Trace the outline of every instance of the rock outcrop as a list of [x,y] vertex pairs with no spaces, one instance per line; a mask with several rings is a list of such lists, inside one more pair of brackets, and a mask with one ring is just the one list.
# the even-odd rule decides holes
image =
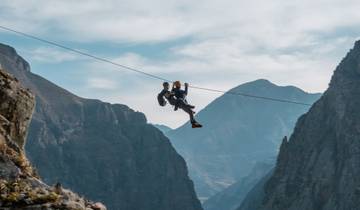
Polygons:
[[338,66],[335,71],[328,89],[309,111],[299,119],[294,132],[289,141],[285,139],[282,143],[275,172],[265,186],[265,195],[262,205],[257,209],[271,210],[358,210],[360,206],[360,93],[360,41],[358,41]]
[[0,44],[0,63],[36,95],[36,109],[30,125],[26,148],[30,160],[38,169],[39,173],[46,183],[53,184],[58,182],[93,200],[100,200],[111,210],[170,210],[202,210],[201,205],[196,196],[192,182],[188,176],[185,162],[181,156],[177,154],[167,138],[158,129],[147,123],[145,115],[134,111],[125,105],[105,103],[101,101],[81,98],[30,72],[30,68],[27,62],[18,55],[13,48]]
[[[191,128],[188,123],[175,130],[170,131],[166,134],[171,140],[177,151],[185,158],[189,168],[190,176],[194,181],[196,190],[199,197],[205,199],[221,191],[249,174],[256,162],[265,162],[276,157],[281,140],[284,135],[288,135],[292,132],[298,117],[305,113],[309,107],[291,104],[281,103],[245,97],[241,97],[225,94],[211,103],[200,112],[197,117],[205,126],[201,129],[196,130]],[[255,81],[243,84],[231,90],[233,92],[239,92],[269,97],[279,98],[303,102],[311,104],[319,98],[321,94],[313,94],[307,93],[298,88],[291,86],[278,86],[266,80],[257,80]]]
[[76,209],[81,210],[89,210],[91,209],[102,210],[106,208],[99,203],[95,204],[82,198],[70,191],[64,189],[60,186],[51,187],[43,183],[38,177],[35,171],[25,156],[24,148],[27,131],[33,111],[35,100],[33,94],[21,87],[18,81],[0,68],[0,209],[5,210],[55,210],[57,209],[70,210]]

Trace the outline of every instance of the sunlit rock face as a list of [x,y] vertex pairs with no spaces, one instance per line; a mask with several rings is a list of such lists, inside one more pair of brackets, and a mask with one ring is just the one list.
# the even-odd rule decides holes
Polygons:
[[29,125],[35,103],[35,99],[34,95],[20,85],[19,81],[0,68],[0,209],[5,210],[55,210],[57,209],[70,210],[76,209],[81,210],[106,210],[106,207],[99,203],[94,203],[84,199],[71,191],[63,189],[59,184],[55,187],[51,187],[43,183],[39,178],[30,163],[25,156],[24,146]]

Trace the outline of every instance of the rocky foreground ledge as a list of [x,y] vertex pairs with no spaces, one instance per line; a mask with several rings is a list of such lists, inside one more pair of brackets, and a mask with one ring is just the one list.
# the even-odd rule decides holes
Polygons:
[[96,203],[87,200],[68,190],[63,189],[60,184],[51,187],[42,182],[37,175],[36,171],[31,165],[25,155],[24,148],[28,125],[29,125],[35,104],[35,98],[31,92],[23,88],[16,79],[0,68],[0,209],[3,210],[64,210],[106,210],[106,207],[100,203]]

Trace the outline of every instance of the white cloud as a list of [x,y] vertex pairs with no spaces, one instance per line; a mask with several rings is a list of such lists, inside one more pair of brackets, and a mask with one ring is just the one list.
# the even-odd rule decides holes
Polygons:
[[26,53],[34,60],[36,61],[48,63],[59,63],[69,61],[73,61],[82,59],[82,58],[75,54],[67,51],[58,50],[57,48],[51,47],[40,47],[33,50],[25,52]]
[[94,89],[112,90],[115,90],[117,87],[117,83],[114,81],[109,79],[99,78],[89,78],[87,82],[87,88]]
[[95,0],[82,1],[12,0],[2,0],[2,7],[5,12],[1,16],[1,23],[19,27],[24,30],[29,30],[39,34],[54,31],[61,31],[59,35],[79,41],[103,40],[122,42],[141,42],[170,40],[185,36],[192,36],[204,38],[219,37],[236,37],[243,40],[252,40],[262,44],[278,47],[285,47],[301,41],[306,34],[316,31],[329,32],[339,27],[359,25],[360,15],[358,11],[359,1],[353,0],[342,1],[338,0],[322,0],[312,1],[308,0],[296,1],[275,0],[269,1],[262,0],[248,1],[230,0],[194,1],[156,0],[146,1],[136,0],[132,1],[116,0],[99,1]]
[[[238,0],[200,0],[196,1],[184,0],[135,0],[131,1],[119,0],[98,1],[94,0],[83,1],[13,0],[2,0],[0,7],[0,24],[55,40],[62,40],[86,43],[101,42],[135,44],[156,44],[170,41],[189,36],[191,41],[178,45],[169,51],[171,55],[169,59],[152,59],[133,53],[111,56],[114,62],[133,67],[171,79],[185,80],[196,85],[227,90],[244,82],[261,78],[266,78],[283,85],[295,85],[311,92],[319,92],[325,89],[336,66],[355,40],[360,37],[360,12],[360,0],[295,0],[291,1],[281,0],[256,0],[252,1]],[[92,63],[86,66],[89,70],[87,85],[76,90],[81,95],[100,98],[108,101],[124,103],[144,112],[152,122],[164,122],[173,126],[178,125],[186,119],[183,113],[170,113],[174,119],[162,116],[163,111],[153,101],[160,82],[114,68],[106,64]],[[58,63],[75,59],[71,54],[40,48],[34,52],[32,59],[43,62],[53,61]],[[218,95],[192,90],[190,97],[194,104],[201,108]],[[106,91],[111,89],[117,91]]]

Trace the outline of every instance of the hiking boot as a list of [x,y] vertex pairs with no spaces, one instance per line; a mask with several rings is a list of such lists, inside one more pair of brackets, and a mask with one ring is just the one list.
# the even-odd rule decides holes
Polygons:
[[202,126],[202,125],[196,122],[195,122],[193,123],[192,124],[192,128],[201,128]]

